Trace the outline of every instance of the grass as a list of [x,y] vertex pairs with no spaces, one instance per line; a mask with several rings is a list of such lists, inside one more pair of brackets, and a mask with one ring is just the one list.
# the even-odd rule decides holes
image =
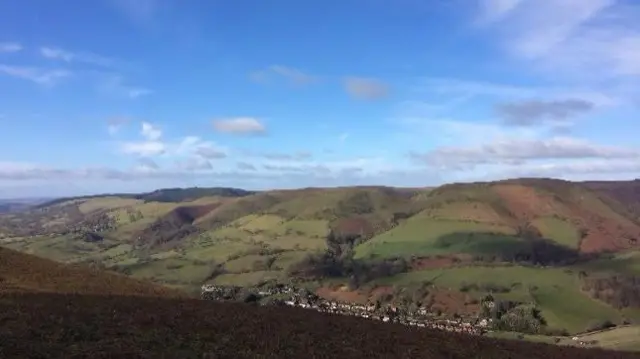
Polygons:
[[248,272],[253,271],[253,267],[255,262],[259,261],[263,261],[267,259],[267,256],[255,255],[247,255],[234,260],[228,261],[225,264],[225,269],[230,272]]
[[283,279],[283,273],[279,271],[254,271],[256,272],[242,273],[237,273],[223,274],[215,278],[212,282],[213,284],[224,285],[254,286],[263,281],[274,279]]
[[612,274],[619,273],[623,273],[629,275],[640,275],[640,251],[635,250],[615,254],[612,258],[604,258],[595,260],[580,264],[574,267],[578,270],[582,270],[600,272]]
[[146,263],[138,264],[131,266],[131,275],[136,278],[145,279],[152,279],[157,282],[163,283],[180,284],[199,284],[203,283],[213,270],[213,266],[205,262],[198,262],[185,258],[180,258],[175,257],[149,261]]
[[506,299],[527,300],[536,303],[541,309],[543,315],[551,327],[566,329],[571,332],[579,332],[583,330],[594,320],[602,320],[607,319],[616,322],[620,321],[621,315],[617,310],[602,303],[591,299],[579,290],[579,280],[575,274],[571,274],[560,268],[540,268],[515,266],[493,267],[472,266],[444,269],[426,270],[407,273],[380,280],[377,283],[391,285],[407,285],[429,281],[438,286],[459,290],[463,284],[478,283],[489,283],[513,288],[511,292],[504,295],[497,295]]
[[542,217],[533,221],[532,224],[539,229],[543,237],[553,240],[560,244],[570,248],[578,248],[579,246],[580,236],[577,229],[574,225],[562,219],[554,217]]
[[73,239],[68,236],[59,236],[55,237],[33,237],[17,242],[6,244],[5,247],[21,251],[29,254],[33,254],[52,259],[56,261],[63,262],[74,261],[79,258],[85,259],[96,255],[105,249],[106,244],[89,243]]
[[117,197],[101,197],[97,198],[92,198],[80,203],[77,208],[84,214],[87,214],[99,210],[108,210],[123,207],[136,205],[142,203],[142,201],[134,199],[125,198]]
[[[431,219],[421,215],[417,215],[409,219],[400,225],[373,238],[369,241],[356,247],[356,257],[360,258],[374,256],[380,257],[441,254],[454,252],[464,248],[473,242],[468,240],[468,234],[471,233],[486,245],[490,246],[493,238],[500,243],[507,241],[508,236],[514,233],[513,229],[508,227],[482,223]],[[440,238],[457,233],[465,233],[458,238],[463,242],[459,245],[441,246]]]
[[626,327],[621,327],[596,333],[579,336],[580,340],[587,341],[594,340],[598,342],[596,346],[607,349],[633,351],[640,351],[640,326],[624,326]]
[[303,259],[309,252],[307,251],[290,251],[279,254],[273,264],[273,268],[280,268],[285,270],[293,264]]
[[435,219],[465,221],[473,221],[485,223],[490,223],[504,225],[505,221],[489,204],[475,201],[471,202],[459,202],[449,203],[437,208],[427,210],[426,214]]
[[239,241],[229,241],[225,240],[208,246],[195,246],[187,248],[185,256],[190,259],[205,261],[213,260],[217,262],[225,262],[229,256],[237,253],[241,253],[253,249],[259,249],[260,247]]

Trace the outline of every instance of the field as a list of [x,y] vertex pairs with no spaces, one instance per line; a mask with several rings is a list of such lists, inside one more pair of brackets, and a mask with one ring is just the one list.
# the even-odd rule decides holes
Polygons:
[[514,233],[509,227],[470,222],[446,220],[435,220],[418,215],[409,219],[402,225],[377,236],[356,248],[357,257],[389,257],[396,256],[449,254],[454,253],[492,253],[498,247],[513,245],[517,246],[519,240],[509,235]]
[[614,359],[639,358],[638,354],[587,349],[459,335],[440,331],[411,328],[396,324],[388,324],[347,316],[335,316],[293,308],[259,307],[233,303],[216,303],[197,300],[178,300],[151,298],[41,294],[12,295],[0,296],[0,335],[3,339],[0,349],[0,355],[4,358],[44,357],[51,358],[92,358],[125,357],[151,358],[166,357],[229,358],[451,358],[523,358],[575,358],[603,358]]
[[[541,308],[544,317],[550,326],[560,329],[566,329],[571,333],[583,331],[593,320],[610,320],[614,322],[620,322],[621,313],[603,303],[590,299],[579,290],[578,276],[563,269],[555,268],[544,269],[515,266],[491,267],[474,266],[455,268],[417,271],[399,275],[381,280],[379,284],[407,285],[425,282],[430,282],[438,286],[458,290],[467,284],[490,285],[495,285],[510,289],[507,293],[494,294],[500,298],[535,303]],[[483,296],[486,292],[478,291],[477,297]]]
[[[594,340],[598,342],[598,346],[606,349],[632,351],[640,351],[640,344],[638,340],[640,337],[640,326],[626,326],[591,334],[583,335],[578,338],[584,341],[592,341]],[[571,344],[570,342],[566,344]]]

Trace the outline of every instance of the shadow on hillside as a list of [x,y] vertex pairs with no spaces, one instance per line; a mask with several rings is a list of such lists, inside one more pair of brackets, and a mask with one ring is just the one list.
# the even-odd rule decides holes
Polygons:
[[439,237],[434,244],[435,248],[453,253],[467,253],[475,256],[476,260],[488,261],[524,262],[533,264],[550,265],[562,265],[573,264],[582,258],[577,250],[559,244],[549,239],[543,238],[525,239],[510,235],[472,232],[456,232]]

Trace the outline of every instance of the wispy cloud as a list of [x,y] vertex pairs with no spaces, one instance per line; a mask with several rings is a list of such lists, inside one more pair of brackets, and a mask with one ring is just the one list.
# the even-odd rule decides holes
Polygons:
[[115,60],[110,58],[95,54],[83,52],[73,52],[54,47],[41,47],[40,52],[42,56],[49,59],[67,62],[75,62],[91,64],[104,67],[110,67],[115,64]]
[[119,75],[109,75],[100,83],[99,87],[102,91],[120,96],[123,96],[131,99],[135,99],[152,94],[154,90],[141,86],[137,86],[126,83],[123,76]]
[[107,129],[110,135],[114,135],[118,133],[122,127],[131,121],[128,117],[124,117],[121,116],[117,117],[113,117],[108,119],[107,122]]
[[259,120],[255,118],[249,117],[239,117],[235,118],[219,119],[213,120],[213,126],[215,131],[223,133],[238,134],[262,134],[266,133],[266,128],[264,124]]
[[63,79],[72,75],[70,71],[58,69],[52,70],[35,67],[23,66],[13,66],[0,64],[0,73],[10,76],[23,79],[45,86],[53,86]]
[[112,6],[130,20],[141,25],[148,24],[157,14],[163,4],[163,0],[108,0]]
[[0,53],[12,53],[22,51],[23,47],[20,43],[14,42],[0,42]]
[[281,65],[271,65],[265,69],[256,71],[249,75],[250,79],[255,82],[265,83],[275,78],[283,78],[291,84],[299,86],[314,83],[318,81],[319,77],[308,74],[298,69]]
[[498,30],[507,50],[517,58],[534,65],[540,70],[547,71],[555,77],[561,74],[566,78],[585,80],[607,80],[629,76],[640,76],[640,27],[637,22],[640,5],[618,0],[519,0],[516,5],[506,0],[499,1],[479,0],[486,8],[493,9],[500,21],[495,21],[489,26]]
[[505,17],[519,5],[524,1],[522,0],[479,0],[480,10],[480,15],[478,21],[481,24],[485,24],[501,20]]
[[502,103],[497,106],[497,113],[502,116],[506,125],[525,126],[537,125],[543,122],[554,122],[561,123],[566,122],[569,118],[586,113],[594,109],[594,104],[585,100],[571,99],[566,100],[560,100],[548,101],[532,100],[516,102]]

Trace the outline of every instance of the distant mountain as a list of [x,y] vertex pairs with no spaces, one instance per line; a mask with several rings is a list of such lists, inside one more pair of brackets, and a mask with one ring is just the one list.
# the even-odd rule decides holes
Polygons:
[[6,213],[21,212],[38,205],[52,200],[52,198],[14,198],[10,199],[0,199],[0,213]]

